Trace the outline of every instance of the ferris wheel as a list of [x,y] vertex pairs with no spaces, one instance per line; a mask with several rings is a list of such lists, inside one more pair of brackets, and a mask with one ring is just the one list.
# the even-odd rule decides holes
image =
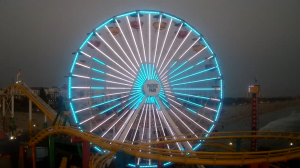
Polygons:
[[[216,56],[202,34],[185,21],[167,13],[156,11],[133,11],[112,17],[88,34],[87,38],[75,53],[75,57],[71,67],[69,79],[69,90],[70,108],[74,117],[74,121],[81,127],[102,137],[122,142],[130,142],[138,140],[154,138],[158,137],[187,134],[208,133],[203,136],[213,131],[220,114],[223,96],[222,77]],[[186,142],[173,145],[166,145],[165,148],[191,151],[199,149],[201,142],[193,143]],[[141,167],[155,167],[156,161],[144,160],[140,158],[137,163]],[[171,164],[168,162],[163,165]],[[134,164],[128,165],[134,167]]]

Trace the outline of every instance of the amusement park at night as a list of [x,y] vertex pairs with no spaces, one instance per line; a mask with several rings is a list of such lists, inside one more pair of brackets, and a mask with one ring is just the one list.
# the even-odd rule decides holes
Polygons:
[[0,60],[2,64],[0,68],[0,168],[300,168],[300,112],[299,71],[300,17],[300,1],[238,1],[156,0],[142,1],[134,0],[122,1],[118,0],[104,1],[22,1],[18,2],[3,0],[0,4]]

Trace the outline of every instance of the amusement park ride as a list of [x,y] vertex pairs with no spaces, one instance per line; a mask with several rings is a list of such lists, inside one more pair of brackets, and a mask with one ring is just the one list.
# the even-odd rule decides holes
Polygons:
[[[155,11],[133,11],[112,17],[90,32],[87,38],[76,52],[68,77],[69,84],[67,104],[69,111],[62,110],[58,113],[31,91],[25,83],[19,82],[9,87],[2,96],[3,104],[3,112],[7,111],[4,101],[11,100],[11,106],[12,122],[14,117],[14,96],[18,94],[26,95],[29,99],[30,107],[32,102],[50,119],[55,122],[53,126],[45,129],[30,139],[27,145],[32,147],[33,159],[36,145],[48,136],[52,137],[57,134],[66,134],[72,137],[73,142],[83,142],[83,168],[92,167],[103,167],[111,162],[115,156],[118,167],[166,167],[176,163],[196,165],[250,165],[255,168],[260,164],[266,168],[272,162],[276,162],[299,158],[300,154],[300,148],[298,147],[275,151],[257,152],[257,139],[263,138],[278,139],[286,139],[292,141],[299,141],[299,133],[284,133],[258,132],[258,106],[257,95],[259,91],[259,86],[251,86],[248,91],[252,93],[252,132],[234,132],[230,133],[214,132],[222,109],[223,89],[223,79],[216,55],[202,34],[185,21],[167,13]],[[241,152],[220,144],[210,144],[222,148],[230,150],[232,152],[215,152],[201,151],[202,145],[209,145],[209,140],[217,140],[219,139],[252,139],[251,148],[253,152]],[[90,143],[101,153],[90,157]],[[135,156],[134,162],[129,162],[121,158],[124,154]],[[50,148],[50,168],[54,167],[54,159],[51,158],[54,154],[53,147]],[[32,109],[29,107],[29,118],[30,132],[32,132]],[[69,112],[72,117],[72,122],[67,123]],[[58,119],[60,114],[64,114],[64,122]],[[53,138],[50,142],[54,145]],[[32,166],[35,167],[35,159]],[[81,91],[85,91],[83,95]]]

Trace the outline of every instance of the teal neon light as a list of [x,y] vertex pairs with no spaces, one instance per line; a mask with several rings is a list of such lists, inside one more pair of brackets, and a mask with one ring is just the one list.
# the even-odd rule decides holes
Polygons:
[[127,13],[120,15],[119,15],[115,18],[119,18],[124,17],[129,15],[134,14],[137,12],[135,11]]
[[69,94],[69,99],[71,99],[71,93],[72,83],[71,79],[72,81],[71,77],[69,77],[69,81],[68,92],[69,90],[68,96]]
[[106,96],[102,94],[102,95],[93,96],[90,98],[98,98]]
[[75,56],[75,58],[71,68],[70,73],[72,73],[77,60],[78,56],[78,51]]
[[104,74],[104,72],[96,69],[94,68],[91,69],[93,70],[100,73]]
[[203,82],[213,80],[219,79],[217,78],[210,78],[208,79],[198,80],[194,81],[186,82],[175,84],[170,85],[173,86],[188,84],[192,83]]
[[173,93],[176,94],[185,96],[198,98],[203,99],[209,100],[211,98],[206,97],[193,95],[180,93],[176,92]]
[[184,70],[179,73],[178,73],[175,75],[169,78],[171,79],[189,70],[193,68],[195,66],[192,66]]
[[96,78],[92,78],[92,80],[95,80],[104,82],[106,80]]
[[213,88],[171,88],[174,90],[186,90],[184,91],[191,90],[207,90],[205,91],[216,90]]
[[181,19],[179,19],[168,14],[164,13],[162,14],[172,19],[179,21],[181,21]]
[[91,58],[94,60],[99,63],[103,65],[107,65],[106,64],[99,60],[95,58]]
[[101,25],[97,28],[95,29],[96,31],[100,29],[102,27],[109,23],[109,22],[113,20],[113,18],[110,19]]
[[170,109],[168,105],[163,101],[162,103],[169,109]]
[[99,104],[91,106],[91,108],[92,108],[102,105],[107,104],[107,103],[115,101],[121,99],[119,98],[115,98],[117,99],[113,99]]
[[190,28],[193,32],[199,36],[201,34],[199,33],[193,28],[189,25],[190,24],[185,23],[186,26]]
[[220,110],[221,110],[222,103],[220,101],[217,112],[215,119],[215,121],[217,121],[220,114]]
[[214,59],[218,72],[219,76],[221,76],[221,74],[218,63],[216,59],[218,58],[214,57]]
[[153,14],[159,14],[159,12],[151,11],[140,11],[140,13]]
[[80,47],[79,49],[82,49],[83,47],[94,33],[92,31],[84,42]]
[[197,112],[189,108],[187,108],[188,110],[196,114],[197,114]]
[[78,123],[77,117],[74,111],[74,109],[72,103],[70,101],[70,105],[73,116],[76,124]]
[[107,109],[100,113],[99,114],[99,115],[105,113],[110,110],[122,104],[120,103],[118,104],[117,104]]
[[187,63],[187,61],[186,61],[183,63],[169,74],[170,75],[180,68],[181,67]]
[[211,53],[212,54],[214,54],[210,47],[207,43],[205,39],[203,37],[202,39],[203,41]]
[[200,107],[204,107],[201,105],[197,104],[190,101],[185,100],[180,98],[177,98],[177,99],[190,104],[193,105]]
[[91,89],[106,89],[103,87],[91,87]]
[[176,60],[171,66],[170,68],[172,68],[177,62]]

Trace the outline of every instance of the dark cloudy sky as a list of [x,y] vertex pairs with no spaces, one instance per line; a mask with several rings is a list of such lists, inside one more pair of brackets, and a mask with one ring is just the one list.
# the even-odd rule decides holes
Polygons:
[[123,12],[141,9],[150,9],[164,11],[177,16],[187,21],[202,33],[206,38],[219,58],[221,70],[223,71],[225,81],[225,97],[234,96],[245,96],[249,84],[253,83],[254,76],[262,86],[262,96],[293,96],[300,95],[299,87],[300,79],[300,1],[296,0],[253,0],[249,1],[233,0],[180,0],[97,0],[93,1],[87,0],[74,0],[36,1],[28,0],[22,1],[0,0],[0,82],[0,87],[6,87],[12,83],[12,77],[16,78],[18,70],[22,68],[22,80],[30,86],[60,86],[68,81],[63,76],[68,74],[73,57],[71,53],[75,51],[83,41],[88,33],[106,19]]

